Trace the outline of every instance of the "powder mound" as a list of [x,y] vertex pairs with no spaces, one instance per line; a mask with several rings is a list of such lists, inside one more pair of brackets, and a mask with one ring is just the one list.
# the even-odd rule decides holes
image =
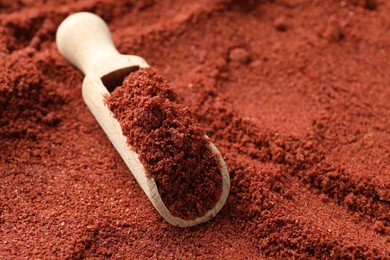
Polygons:
[[243,64],[247,64],[250,60],[251,59],[250,54],[248,51],[242,48],[235,48],[231,50],[229,54],[229,59],[232,61],[238,62]]
[[280,16],[276,18],[274,22],[274,26],[278,31],[283,32],[287,31],[288,27],[288,25],[287,18],[284,16]]
[[350,0],[346,1],[354,5],[363,7],[364,8],[370,10],[376,10],[378,8],[379,2],[378,0]]
[[0,55],[0,137],[5,138],[18,138],[25,137],[34,139],[45,126],[56,126],[60,121],[53,109],[62,103],[62,99],[53,91],[46,89],[43,85],[41,72],[33,60],[32,50],[26,49],[16,53],[11,57],[4,55]]
[[149,175],[155,179],[159,192],[164,203],[173,215],[187,220],[202,216],[209,210],[213,208],[220,197],[222,188],[221,183],[220,166],[216,157],[209,149],[209,141],[205,138],[205,134],[193,115],[182,105],[178,103],[176,95],[165,80],[152,69],[142,69],[130,74],[124,81],[122,86],[116,88],[106,100],[107,105],[121,124],[123,134],[127,137],[127,141],[138,154]]

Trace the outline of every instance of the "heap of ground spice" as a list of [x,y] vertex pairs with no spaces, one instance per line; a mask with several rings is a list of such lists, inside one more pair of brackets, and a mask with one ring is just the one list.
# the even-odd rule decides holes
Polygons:
[[172,215],[188,220],[203,216],[209,210],[213,208],[221,196],[222,188],[222,182],[219,159],[210,149],[210,141],[205,137],[205,133],[193,115],[182,105],[178,103],[176,95],[163,77],[151,68],[141,69],[128,75],[122,85],[116,88],[105,100],[106,104],[118,120],[128,143],[139,156],[141,162],[145,168],[149,177],[153,177],[156,182],[160,196]]
[[[63,0],[60,5],[57,1],[2,1],[0,9],[0,258],[55,258],[178,259],[210,258],[239,259],[277,259],[284,258],[313,259],[388,259],[390,254],[390,178],[389,174],[390,156],[390,107],[390,43],[389,25],[390,1],[347,0],[343,1],[243,0],[159,1],[147,0],[131,1],[91,0],[83,1]],[[225,159],[231,178],[231,188],[226,204],[216,217],[206,223],[189,228],[177,228],[170,225],[158,214],[84,103],[81,93],[82,74],[59,55],[54,42],[57,27],[66,16],[77,11],[92,11],[103,17],[113,31],[113,38],[121,53],[136,54],[143,57],[169,81],[180,102],[192,112]]]

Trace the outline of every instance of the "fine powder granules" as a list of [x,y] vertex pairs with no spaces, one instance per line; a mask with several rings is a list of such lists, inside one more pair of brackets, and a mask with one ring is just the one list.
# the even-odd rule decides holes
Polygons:
[[[348,258],[385,259],[390,257],[390,174],[390,132],[389,106],[390,100],[390,34],[390,1],[369,0],[295,1],[291,0],[257,1],[245,0],[159,1],[63,0],[59,5],[57,1],[1,1],[0,14],[0,256],[7,258],[67,258],[71,259],[112,257],[118,259],[161,258],[165,259],[222,258],[230,259],[309,258]],[[169,81],[180,102],[192,112],[225,159],[231,178],[230,195],[220,213],[209,222],[189,228],[176,228],[166,223],[153,207],[85,105],[81,95],[82,74],[59,55],[54,42],[57,27],[68,15],[79,11],[90,11],[104,17],[113,32],[114,41],[120,53],[141,55]]]
[[139,156],[141,162],[145,167],[147,176],[154,178],[162,200],[172,215],[188,220],[203,216],[207,211],[212,209],[221,196],[222,188],[222,180],[219,159],[211,150],[209,146],[210,141],[205,138],[205,134],[192,114],[184,106],[177,103],[177,97],[168,84],[154,69],[141,69],[128,75],[122,85],[117,87],[105,100],[106,104],[118,120],[128,143]]

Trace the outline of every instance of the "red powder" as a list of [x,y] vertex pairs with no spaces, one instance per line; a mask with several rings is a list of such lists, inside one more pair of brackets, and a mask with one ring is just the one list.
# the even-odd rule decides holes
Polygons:
[[[101,258],[108,257],[124,259],[157,258],[177,259],[210,258],[239,259],[300,258],[385,259],[390,257],[390,180],[388,167],[390,163],[390,107],[390,34],[390,1],[328,1],[296,0],[262,1],[249,0],[153,1],[66,0],[61,2],[23,1],[2,1],[0,11],[0,253],[2,258]],[[191,228],[176,228],[166,223],[153,207],[85,105],[81,95],[82,75],[59,55],[54,43],[56,28],[67,15],[81,10],[96,12],[108,22],[121,53],[141,55],[170,82],[181,103],[192,112],[220,151],[228,166],[231,179],[230,194],[221,212],[211,221]],[[284,17],[285,31],[279,29],[280,17]]]
[[177,103],[177,97],[164,79],[154,69],[140,69],[126,77],[122,85],[116,88],[106,99],[106,103],[120,123],[123,133],[126,137],[128,143],[139,156],[149,176],[155,179],[160,196],[172,215],[188,220],[203,216],[209,210],[213,208],[221,196],[222,188],[221,166],[215,154],[210,150],[209,141],[205,139],[205,133],[193,116],[184,106]]

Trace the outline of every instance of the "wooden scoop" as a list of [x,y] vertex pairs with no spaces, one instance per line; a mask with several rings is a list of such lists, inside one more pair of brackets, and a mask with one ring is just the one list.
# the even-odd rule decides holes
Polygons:
[[72,15],[65,19],[59,27],[56,36],[56,42],[60,53],[71,63],[83,72],[85,76],[82,86],[82,94],[85,102],[92,113],[130,170],[149,199],[157,210],[166,221],[175,226],[186,227],[195,225],[209,220],[215,216],[223,206],[227,198],[230,187],[230,180],[226,165],[222,157],[216,147],[210,142],[210,148],[214,154],[216,154],[220,160],[222,181],[222,191],[221,196],[215,206],[204,215],[192,220],[185,220],[172,215],[163,202],[159,193],[154,179],[147,176],[145,168],[140,161],[138,155],[127,142],[126,138],[123,134],[120,124],[109,109],[104,103],[105,96],[111,93],[108,91],[121,84],[125,76],[139,68],[145,68],[150,67],[142,57],[131,55],[123,55],[118,52],[113,43],[110,32],[106,23],[98,16],[94,14],[85,12],[80,12]]

